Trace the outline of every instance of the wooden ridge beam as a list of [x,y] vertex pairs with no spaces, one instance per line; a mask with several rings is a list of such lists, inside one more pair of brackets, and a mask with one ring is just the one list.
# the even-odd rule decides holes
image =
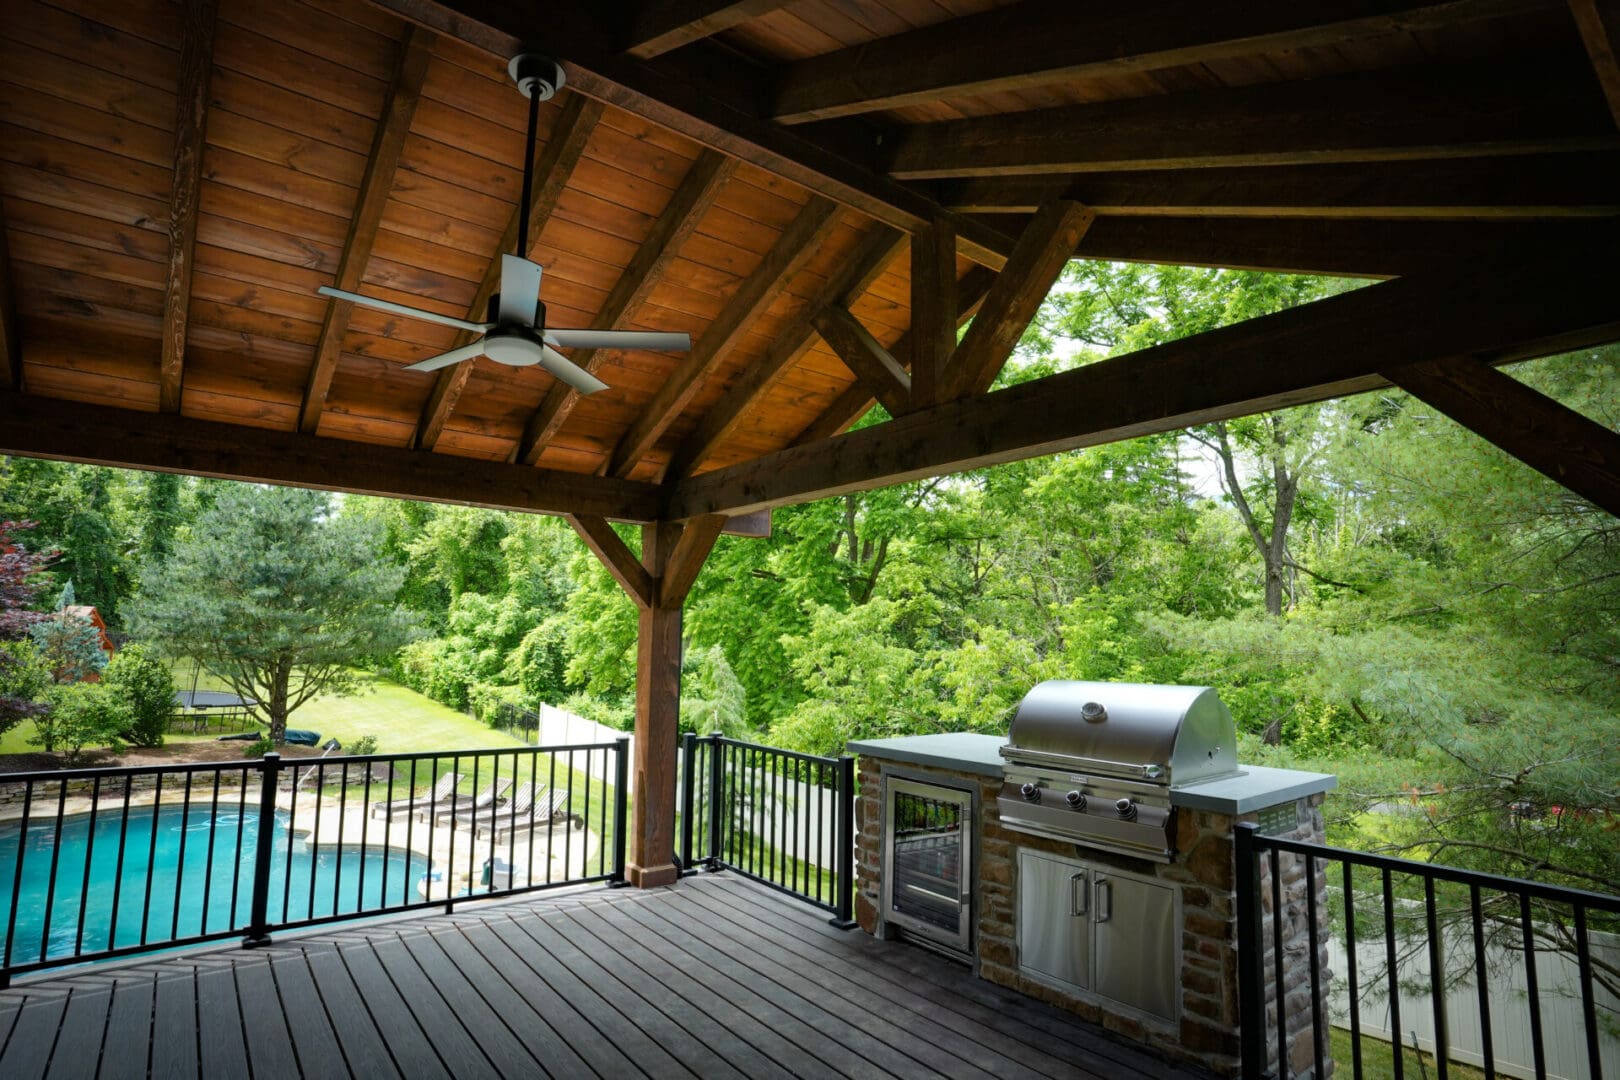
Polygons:
[[653,485],[351,441],[200,420],[171,413],[151,413],[22,394],[0,394],[0,453],[77,462],[525,512],[591,514],[617,520],[643,522],[658,518],[662,491]]
[[1368,163],[1250,167],[993,177],[938,182],[930,188],[943,204],[961,213],[1029,214],[1051,198],[1068,197],[1094,208],[1100,216],[1263,217],[1450,219],[1508,218],[1519,219],[1620,215],[1620,151],[1592,153]]
[[955,314],[956,310],[956,247],[954,230],[948,222],[938,222],[912,235],[910,248],[910,298],[911,323],[908,336],[913,408],[928,407],[938,403],[944,395],[948,363],[957,346]]
[[1586,67],[1560,52],[1526,59],[1507,70],[1499,63],[1376,70],[1305,81],[1225,88],[917,125],[903,129],[894,137],[890,174],[903,179],[1031,173],[1058,173],[1378,161],[1615,149],[1620,138]]
[[831,306],[818,313],[813,322],[816,331],[840,358],[872,396],[882,403],[891,414],[897,416],[912,411],[913,381],[910,375],[855,317],[841,307]]
[[943,397],[953,398],[984,393],[1003,366],[1096,217],[1090,208],[1069,200],[1055,200],[1041,208],[1027,226],[1000,276],[995,281],[951,359]]
[[[569,89],[619,107],[701,144],[753,165],[899,230],[910,232],[948,214],[920,192],[887,176],[877,167],[875,135],[865,124],[836,122],[809,133],[781,126],[763,113],[762,103],[768,100],[774,71],[715,42],[701,40],[650,61],[624,54],[621,30],[601,11],[589,5],[523,5],[494,0],[371,0],[373,5],[503,58],[513,56],[531,42],[542,42],[563,64]],[[957,221],[963,255],[998,270],[1014,241],[992,223]]]
[[687,479],[676,486],[667,508],[671,516],[743,512],[1080,448],[1359,392],[1387,384],[1380,372],[1409,364],[1511,348],[1534,356],[1536,342],[1620,321],[1620,270],[1612,261],[1615,227],[1607,226],[1563,249],[1500,253],[1496,260],[1466,260],[1024,384],[940,406],[842,436],[796,447]]
[[182,34],[177,93],[173,175],[168,226],[169,252],[163,310],[159,381],[159,408],[165,412],[178,412],[180,408],[204,150],[217,8],[216,0],[185,0],[180,6]]
[[20,393],[25,387],[24,368],[19,327],[7,241],[3,201],[0,201],[0,378],[5,379],[5,389]]
[[[530,204],[531,235],[522,239],[522,254],[526,257],[548,221],[580,158],[604,108],[600,102],[575,94],[564,103],[547,142],[537,152],[535,163],[535,182]],[[477,361],[459,363],[440,370],[421,415],[415,439],[417,449],[434,449]],[[481,322],[487,318],[489,300],[499,288],[502,255],[517,249],[521,207],[514,208],[465,318]],[[464,347],[478,336],[470,332],[459,331],[451,348]]]
[[[865,384],[858,380],[836,398],[827,409],[790,442],[791,447],[829,438],[843,432],[871,409],[876,402]],[[955,326],[958,328],[976,313],[993,284],[997,275],[981,266],[975,266],[956,283],[957,302]],[[909,333],[901,336],[891,352],[904,364],[910,353]]]
[[707,327],[686,360],[661,387],[613,449],[607,472],[617,477],[627,477],[694,396],[734,344],[744,336],[757,316],[774,302],[778,294],[833,231],[839,214],[837,206],[830,201],[814,195],[789,225],[753,272],[741,283],[713,322]]
[[570,514],[565,517],[576,532],[603,565],[637,605],[642,608],[652,607],[658,600],[657,582],[642,564],[639,558],[618,535],[603,516]]
[[1569,6],[1616,124],[1620,126],[1620,3],[1615,0],[1569,0]]
[[1127,5],[1066,0],[1029,0],[842,49],[788,65],[781,75],[771,114],[780,123],[794,124],[927,103],[971,95],[1024,90],[1063,81],[1124,75],[1270,53],[1325,47],[1376,35],[1419,32],[1489,19],[1556,10],[1559,0],[1306,0],[1267,0],[1219,9],[1199,0],[1155,0]]
[[[623,329],[662,278],[668,266],[734,172],[736,162],[712,151],[704,151],[695,161],[593,320],[593,329]],[[558,380],[547,392],[538,410],[526,421],[524,433],[514,451],[514,460],[533,465],[570,416],[580,397],[573,389]],[[593,375],[605,360],[606,351],[591,349],[575,350],[570,359]]]
[[1620,435],[1474,357],[1448,356],[1404,366],[1385,368],[1382,373],[1388,380],[1531,467],[1614,515],[1620,516]]
[[[334,288],[355,292],[361,283],[386,203],[391,193],[399,157],[414,116],[433,49],[435,35],[418,27],[406,26],[385,104],[375,134],[334,280]],[[351,301],[331,299],[328,303],[300,411],[299,430],[310,434],[317,430],[354,307]]]
[[700,515],[684,523],[670,553],[658,582],[658,605],[664,607],[681,607],[714,544],[723,530],[727,520],[724,515]]
[[626,52],[639,59],[650,59],[676,48],[713,35],[787,5],[793,0],[644,0],[632,17]]
[[747,368],[673,456],[666,474],[670,477],[683,477],[704,461],[740,426],[743,417],[810,348],[816,336],[812,321],[816,315],[832,306],[847,307],[858,301],[897,254],[906,240],[900,232],[878,224],[787,328],[782,330],[764,358]]

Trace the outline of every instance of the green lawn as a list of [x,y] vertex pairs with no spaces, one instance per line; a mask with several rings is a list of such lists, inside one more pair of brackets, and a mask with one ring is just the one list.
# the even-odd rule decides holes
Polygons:
[[[1393,1049],[1390,1043],[1365,1035],[1361,1039],[1364,1080],[1394,1080]],[[1404,1046],[1402,1055],[1404,1064],[1403,1076],[1412,1080],[1438,1076],[1433,1055],[1426,1052],[1420,1054],[1409,1046]],[[1331,1031],[1331,1052],[1340,1074],[1348,1076],[1353,1059],[1351,1033],[1345,1029],[1333,1027]],[[1484,1074],[1478,1069],[1456,1062],[1449,1062],[1448,1075],[1456,1080],[1482,1080]]]

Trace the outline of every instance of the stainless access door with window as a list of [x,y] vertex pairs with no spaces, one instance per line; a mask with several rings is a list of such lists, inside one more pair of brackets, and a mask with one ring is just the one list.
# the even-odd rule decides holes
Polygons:
[[910,935],[961,953],[971,951],[973,795],[971,791],[888,776],[885,780],[885,829],[882,872],[884,921]]
[[1057,855],[1021,849],[1019,853],[1017,937],[1021,970],[1040,981],[1092,994],[1167,1020],[1176,1019],[1179,978],[1176,970],[1175,889],[1155,880]]

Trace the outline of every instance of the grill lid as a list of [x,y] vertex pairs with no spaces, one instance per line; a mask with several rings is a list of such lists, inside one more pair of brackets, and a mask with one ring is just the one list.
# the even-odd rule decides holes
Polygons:
[[1235,730],[1231,715],[1213,688],[1168,685],[1050,680],[1036,685],[1023,699],[1012,722],[1004,755],[1009,761],[1060,760],[1069,767],[1182,786],[1236,773]]

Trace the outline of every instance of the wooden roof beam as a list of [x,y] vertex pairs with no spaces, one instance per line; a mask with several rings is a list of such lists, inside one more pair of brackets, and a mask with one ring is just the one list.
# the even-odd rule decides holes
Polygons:
[[[649,61],[624,53],[621,29],[596,5],[559,4],[541,5],[513,4],[497,0],[371,0],[376,6],[503,58],[517,54],[529,42],[542,42],[563,64],[569,89],[629,111],[703,145],[751,164],[899,230],[911,232],[948,213],[909,185],[894,181],[877,167],[878,142],[873,131],[863,123],[819,125],[813,133],[786,128],[762,113],[776,72],[712,41],[700,40]],[[991,222],[956,221],[963,255],[999,270],[1014,241]]]
[[758,266],[740,285],[694,346],[688,357],[662,386],[614,448],[607,470],[612,476],[627,477],[696,394],[729,350],[744,336],[757,316],[775,301],[779,293],[832,232],[838,219],[838,209],[831,201],[814,196],[788,226]]
[[165,412],[179,412],[180,405],[199,203],[217,7],[216,0],[186,0],[180,6],[182,33],[169,222],[169,255],[163,311],[159,380],[159,408]]
[[676,48],[713,35],[787,5],[793,0],[644,0],[632,17],[626,52],[637,58],[650,59]]
[[765,357],[747,368],[672,457],[667,476],[683,477],[708,458],[741,425],[742,418],[810,348],[816,336],[813,320],[819,313],[833,307],[850,307],[867,291],[907,240],[898,231],[879,225],[874,227],[857,251],[848,258],[788,327],[781,331]]
[[[531,236],[522,238],[522,253],[525,257],[543,230],[577,164],[604,108],[600,102],[578,95],[571,95],[563,106],[547,142],[536,152],[534,185],[530,205]],[[414,445],[419,449],[434,449],[477,361],[459,363],[440,370],[419,422]],[[517,249],[520,208],[515,206],[467,313],[466,319],[481,322],[487,318],[489,301],[500,285],[501,255]],[[452,349],[467,345],[478,335],[458,330]]]
[[[735,161],[707,150],[697,158],[591,323],[593,329],[622,329],[654,289],[684,242],[693,232],[735,170]],[[547,392],[539,408],[528,420],[512,459],[531,465],[536,463],[544,450],[570,416],[580,397],[573,389],[558,380]],[[605,351],[585,349],[575,350],[570,359],[593,375],[605,360]]]
[[[795,446],[818,441],[841,433],[867,413],[876,401],[864,383],[858,380],[834,400],[830,406],[788,445]],[[957,282],[955,327],[958,328],[976,313],[997,277],[995,273],[981,266],[975,266]],[[909,331],[895,343],[892,353],[903,365],[911,354]]]
[[898,416],[911,411],[913,406],[913,380],[902,365],[889,353],[857,319],[844,308],[831,306],[818,313],[812,321],[816,331],[874,397],[893,415]]
[[[382,115],[378,124],[334,280],[336,289],[353,292],[359,288],[393,183],[400,154],[414,116],[433,49],[434,35],[418,27],[406,26]],[[299,431],[314,433],[318,427],[354,307],[351,301],[332,299],[328,304],[300,410]]]
[[638,606],[644,608],[651,608],[657,600],[657,582],[642,564],[639,558],[617,534],[605,518],[594,515],[565,515],[569,523],[602,564]]
[[948,399],[984,393],[1004,365],[1096,217],[1094,210],[1069,200],[1055,200],[1041,208],[1027,226],[1001,274],[997,278],[950,361],[942,398]]
[[1569,5],[1616,124],[1620,126],[1620,3],[1615,0],[1569,0]]
[[723,531],[727,520],[726,515],[700,515],[684,523],[668,557],[658,581],[658,607],[677,608],[682,605],[714,544]]
[[1383,370],[1385,378],[1500,448],[1613,515],[1620,516],[1620,435],[1474,357],[1452,356]]
[[1500,63],[1378,70],[1307,81],[1224,88],[904,127],[892,140],[891,174],[901,179],[1353,162],[1615,149],[1620,138],[1588,71],[1562,54],[1552,54],[1503,67]]
[[0,394],[0,453],[78,462],[524,512],[590,514],[617,520],[644,522],[658,518],[663,491],[652,485],[331,438],[194,419],[177,414],[150,413],[21,394]]
[[955,401],[839,437],[789,449],[687,479],[676,486],[667,509],[672,516],[750,511],[1141,436],[1367,390],[1387,384],[1381,372],[1411,364],[1514,347],[1521,356],[1538,355],[1535,344],[1590,327],[1620,323],[1620,271],[1613,263],[1614,227],[1588,228],[1589,236],[1566,247],[1455,262],[1429,272],[1376,285],[967,400]]
[[1447,219],[1585,217],[1620,215],[1620,151],[1590,153],[1363,163],[1085,173],[1077,176],[1033,175],[990,177],[937,182],[930,188],[942,203],[960,213],[1029,214],[1051,198],[1068,197],[1092,207],[1101,216],[1262,217]]

